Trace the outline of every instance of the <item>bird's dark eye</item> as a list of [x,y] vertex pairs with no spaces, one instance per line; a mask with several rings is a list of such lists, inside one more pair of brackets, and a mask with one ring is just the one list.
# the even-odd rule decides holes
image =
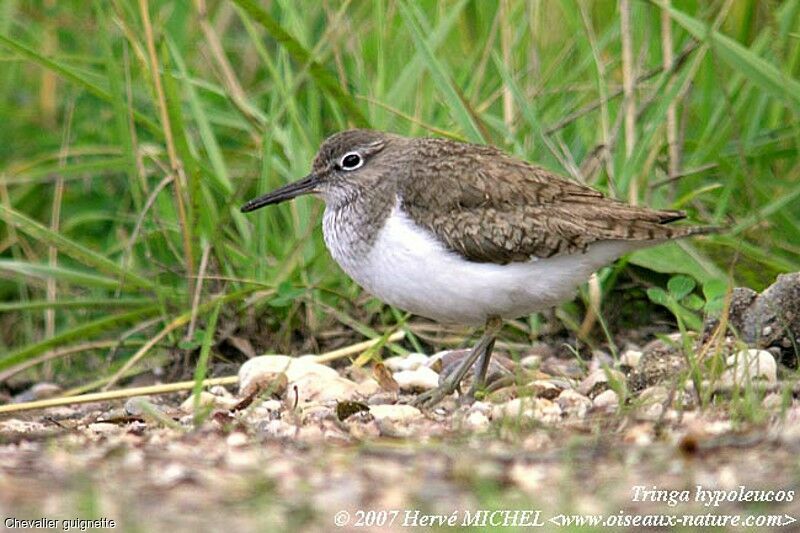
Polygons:
[[340,161],[340,166],[343,170],[350,171],[357,169],[363,165],[363,159],[359,153],[353,152],[349,152],[343,156]]

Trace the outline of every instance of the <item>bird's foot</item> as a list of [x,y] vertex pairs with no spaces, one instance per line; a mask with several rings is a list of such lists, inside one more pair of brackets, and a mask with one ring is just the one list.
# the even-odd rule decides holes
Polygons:
[[460,405],[470,405],[476,401],[485,399],[487,392],[487,388],[485,383],[481,383],[476,380],[473,384],[468,392],[460,396],[458,401]]
[[461,406],[473,404],[476,399],[475,393],[472,389],[465,394],[462,394],[458,399],[458,405]]
[[415,407],[429,408],[436,405],[447,396],[457,391],[459,392],[458,405],[468,405],[473,403],[478,399],[483,399],[487,392],[485,384],[481,383],[476,380],[470,388],[468,392],[464,393],[460,387],[464,374],[461,372],[454,372],[441,381],[439,386],[420,395],[409,404]]
[[482,389],[494,344],[496,334],[502,326],[501,318],[492,316],[488,319],[484,333],[481,339],[460,364],[456,371],[447,376],[436,388],[422,394],[412,401],[411,405],[415,407],[430,408],[437,404],[443,399],[457,390],[468,371],[479,358],[481,359],[476,373],[475,382],[466,397],[462,396],[462,403],[465,398],[468,403],[472,401],[478,388]]
[[[449,395],[459,390],[458,383],[450,384],[447,380],[438,387],[428,391],[420,395],[409,404],[419,408],[430,408],[436,405]],[[466,393],[461,393],[458,399],[458,405],[468,405],[474,403],[475,400],[485,396],[485,391],[483,387],[478,388],[474,386]]]
[[439,386],[417,396],[410,404],[411,405],[418,408],[432,408],[444,399],[444,398],[453,393],[458,389],[459,381],[449,378],[441,382]]

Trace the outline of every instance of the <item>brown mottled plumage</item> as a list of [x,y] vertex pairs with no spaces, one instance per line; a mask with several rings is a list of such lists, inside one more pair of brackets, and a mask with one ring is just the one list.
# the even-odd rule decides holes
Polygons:
[[594,242],[606,240],[659,241],[705,232],[705,228],[669,227],[664,224],[686,217],[681,211],[651,209],[633,206],[608,198],[598,191],[563,178],[538,166],[516,159],[493,147],[467,144],[447,140],[426,138],[413,140],[412,149],[417,155],[409,165],[409,178],[399,185],[402,205],[414,221],[432,231],[452,249],[473,261],[504,263],[583,252]]

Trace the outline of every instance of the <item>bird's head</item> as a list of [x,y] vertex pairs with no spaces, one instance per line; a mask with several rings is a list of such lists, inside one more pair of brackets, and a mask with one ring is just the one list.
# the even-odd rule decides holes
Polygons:
[[249,212],[267,205],[276,204],[306,194],[314,194],[319,196],[330,206],[340,205],[348,202],[365,190],[377,186],[379,182],[391,172],[388,154],[402,143],[402,137],[376,131],[359,129],[341,132],[329,137],[321,146],[313,162],[311,173],[304,178],[286,185],[248,202],[241,208],[242,212]]

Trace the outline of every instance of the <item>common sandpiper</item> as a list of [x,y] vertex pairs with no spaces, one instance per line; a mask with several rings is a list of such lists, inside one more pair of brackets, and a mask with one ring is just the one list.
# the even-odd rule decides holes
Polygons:
[[441,322],[485,327],[483,336],[455,372],[442,381],[439,387],[419,396],[414,403],[428,408],[456,390],[469,369],[480,359],[468,398],[484,383],[495,339],[505,319],[513,319],[549,308],[573,297],[577,287],[599,268],[632,251],[674,239],[712,232],[715,228],[666,225],[686,217],[683,211],[651,209],[632,205],[604,196],[601,192],[514,157],[494,147],[436,138],[411,138],[383,132],[359,129],[334,134],[322,144],[308,176],[245,203],[243,213],[310,193],[324,199],[323,233],[326,246],[339,266],[364,289],[385,302],[412,313]]

